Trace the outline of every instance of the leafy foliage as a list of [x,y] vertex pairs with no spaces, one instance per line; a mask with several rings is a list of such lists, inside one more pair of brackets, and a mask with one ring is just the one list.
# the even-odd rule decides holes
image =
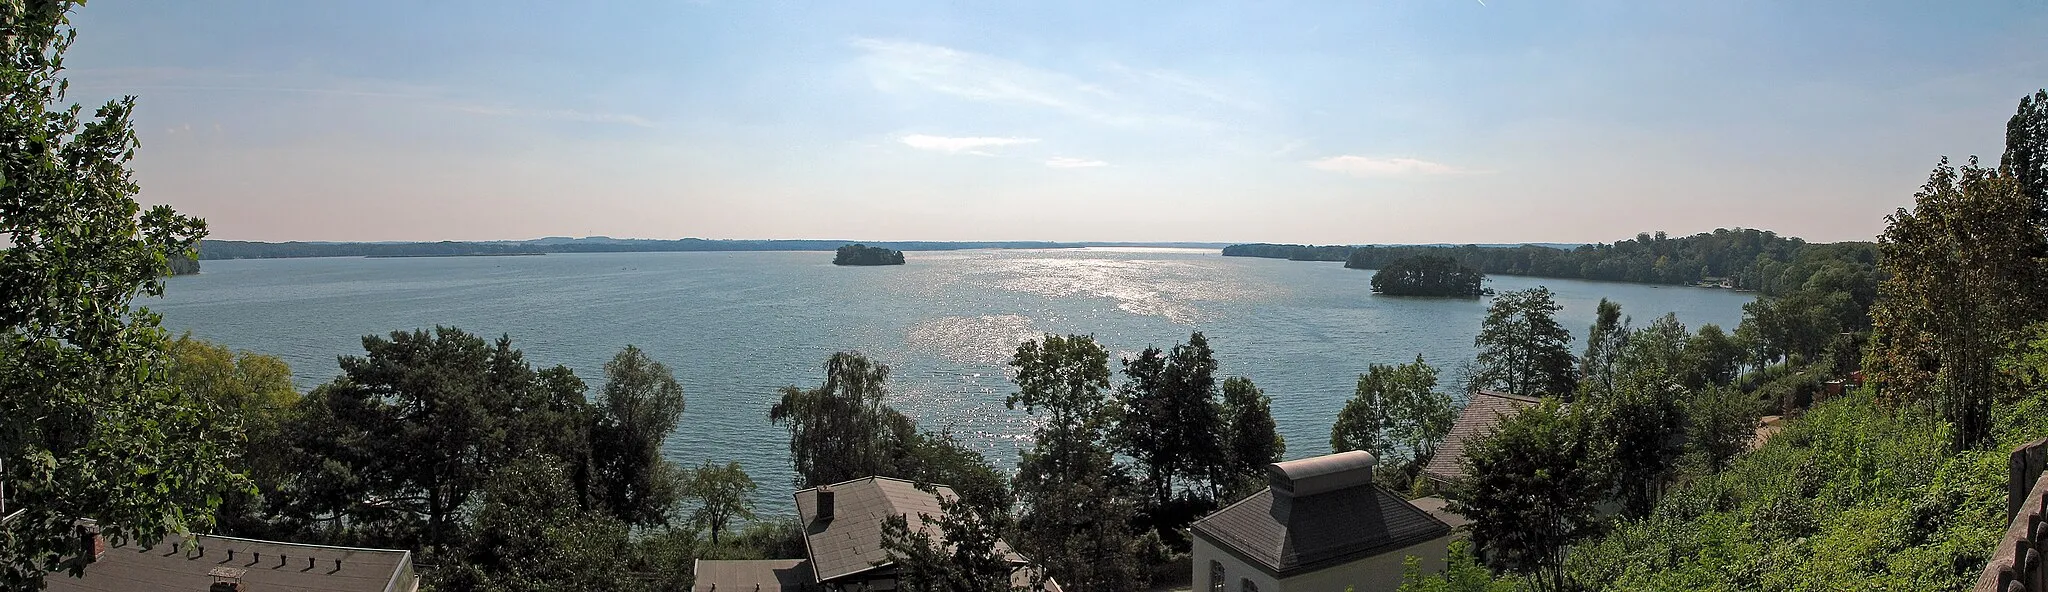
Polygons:
[[1286,442],[1279,433],[1270,409],[1271,401],[1249,378],[1231,377],[1223,382],[1223,412],[1226,424],[1228,460],[1221,480],[1226,488],[1224,499],[1235,499],[1258,489],[1264,482],[1261,478],[1267,465],[1281,460],[1286,450]]
[[578,459],[589,412],[581,383],[563,366],[536,373],[506,336],[491,344],[453,327],[363,337],[366,356],[342,356],[342,375],[303,398],[286,436],[300,466],[307,468],[284,497],[286,516],[313,523],[329,523],[354,529],[351,541],[435,550],[451,548],[463,538],[466,510],[493,475],[520,457],[545,453],[559,459]]
[[1011,518],[1000,509],[978,506],[944,494],[928,484],[920,484],[919,489],[938,497],[941,514],[937,517],[921,513],[914,518],[892,514],[884,520],[881,544],[898,571],[902,589],[914,592],[1009,592],[1015,588],[1011,572],[1020,568],[1002,548],[1002,541],[1013,528]]
[[1562,569],[1568,547],[1600,532],[1596,508],[1603,498],[1609,482],[1604,447],[1595,432],[1598,419],[1582,405],[1564,406],[1553,399],[1506,420],[1491,434],[1468,443],[1465,452],[1469,477],[1449,492],[1450,509],[1474,520],[1470,528],[1472,541],[1487,552],[1494,566],[1533,576],[1538,584],[1554,591],[1565,589],[1565,575]]
[[1537,288],[1507,292],[1496,296],[1474,342],[1479,349],[1475,379],[1479,388],[1494,389],[1525,396],[1569,395],[1575,384],[1575,361],[1569,350],[1570,334],[1555,322],[1555,314],[1561,309],[1547,288]]
[[1144,550],[1143,540],[1132,533],[1130,525],[1137,512],[1122,482],[1127,481],[1113,459],[1106,432],[1113,408],[1104,393],[1108,388],[1108,352],[1088,336],[1050,334],[1020,345],[1010,363],[1017,370],[1014,378],[1019,390],[1008,399],[1011,406],[1022,404],[1029,413],[1047,417],[1034,431],[1035,447],[1023,454],[1013,486],[1022,506],[1017,542],[1024,553],[1040,562],[1064,589],[1083,591],[1121,591],[1141,588],[1144,575],[1136,560]]
[[1483,295],[1485,275],[1476,269],[1462,265],[1452,258],[1432,255],[1418,255],[1392,261],[1381,267],[1371,278],[1372,291],[1382,294],[1400,296],[1461,297],[1477,297]]
[[61,76],[63,54],[77,36],[66,21],[71,2],[0,0],[0,178],[0,315],[0,419],[0,454],[13,518],[0,541],[0,588],[33,590],[52,570],[82,571],[71,526],[79,518],[94,518],[113,541],[153,540],[167,533],[205,525],[224,492],[249,487],[229,469],[238,421],[211,402],[175,386],[167,369],[169,340],[155,313],[133,304],[137,296],[161,296],[170,259],[187,253],[206,230],[203,222],[160,205],[143,210],[128,165],[138,144],[133,125],[134,97],[109,101],[86,116],[78,105],[65,106],[67,83]]
[[758,487],[736,461],[721,465],[708,461],[685,476],[681,488],[682,499],[693,501],[697,506],[689,520],[691,526],[709,531],[713,545],[718,544],[720,533],[726,529],[734,519],[755,520],[753,496]]
[[850,244],[838,248],[833,261],[834,265],[851,266],[901,265],[905,263],[903,252],[880,247],[871,247],[864,244]]
[[2044,297],[2048,297],[2048,275],[2040,259],[2048,245],[2032,218],[2034,204],[2022,193],[2018,182],[1972,162],[1958,170],[1942,160],[1916,197],[1915,210],[1894,213],[1881,242],[1890,276],[1881,287],[1882,298],[1872,312],[1875,324],[1874,345],[1866,364],[1884,394],[1905,400],[1939,399],[1944,418],[1953,423],[1951,450],[1963,450],[1985,443],[1990,435],[1991,407],[2003,384],[1992,363],[2019,329],[2044,318]]
[[669,509],[678,499],[676,468],[662,458],[662,446],[667,436],[674,431],[685,410],[684,392],[668,368],[629,344],[604,366],[606,382],[600,396],[595,420],[589,431],[591,497],[611,515],[629,524],[648,525],[667,522]]
[[1449,432],[1457,414],[1449,396],[1437,389],[1438,371],[1418,356],[1414,362],[1394,365],[1371,364],[1366,373],[1359,375],[1353,399],[1348,400],[1331,428],[1331,451],[1367,450],[1378,456],[1386,468],[1375,473],[1400,476],[1403,480],[1412,479],[1434,454],[1435,449]]
[[1145,484],[1152,495],[1148,505],[1155,508],[1165,505],[1176,491],[1176,481],[1208,500],[1216,497],[1215,478],[1227,460],[1227,441],[1217,395],[1215,374],[1217,363],[1205,337],[1196,331],[1185,344],[1177,344],[1168,355],[1155,348],[1147,348],[1138,358],[1124,360],[1124,373],[1128,379],[1119,390],[1118,413],[1109,437],[1117,450],[1134,458],[1146,473]]
[[889,452],[895,447],[889,423],[902,415],[882,403],[887,394],[888,366],[874,362],[858,352],[841,352],[831,355],[825,363],[826,380],[819,388],[806,390],[793,386],[783,387],[780,401],[770,408],[770,422],[786,425],[790,435],[789,449],[796,474],[795,485],[799,488],[815,487],[873,475],[890,474]]

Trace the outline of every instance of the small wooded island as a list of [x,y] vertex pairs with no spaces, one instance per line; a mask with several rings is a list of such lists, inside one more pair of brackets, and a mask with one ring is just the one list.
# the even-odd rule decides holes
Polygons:
[[871,266],[886,265],[903,265],[905,261],[901,251],[878,247],[871,247],[857,243],[838,247],[833,264],[838,265]]
[[1486,276],[1478,270],[1464,265],[1449,257],[1420,255],[1391,261],[1376,272],[1371,280],[1372,292],[1400,296],[1455,297],[1479,297],[1486,291],[1482,286]]

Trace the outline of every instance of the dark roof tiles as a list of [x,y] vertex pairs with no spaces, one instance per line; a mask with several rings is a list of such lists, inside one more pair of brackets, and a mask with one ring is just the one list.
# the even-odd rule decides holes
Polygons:
[[1276,494],[1269,488],[1198,521],[1193,526],[1194,532],[1257,563],[1280,578],[1398,549],[1448,535],[1450,526],[1394,495],[1369,484],[1300,498]]

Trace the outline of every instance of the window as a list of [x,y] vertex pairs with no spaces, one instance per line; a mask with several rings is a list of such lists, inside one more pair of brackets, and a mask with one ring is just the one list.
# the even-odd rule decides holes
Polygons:
[[1209,586],[1210,592],[1227,592],[1226,587],[1227,579],[1223,565],[1218,561],[1212,561],[1211,564]]
[[1258,592],[1258,588],[1254,582],[1248,579],[1242,579],[1240,590],[1242,592]]

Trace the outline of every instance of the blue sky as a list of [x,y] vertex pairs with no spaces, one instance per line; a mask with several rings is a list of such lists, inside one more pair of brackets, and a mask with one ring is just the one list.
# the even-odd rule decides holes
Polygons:
[[1677,234],[1741,225],[1826,241],[1867,239],[1882,230],[1884,215],[1907,203],[1939,156],[1998,155],[2005,121],[2021,96],[2048,83],[2048,5],[2026,0],[1957,3],[1567,2],[1099,3],[458,2],[95,1],[73,15],[80,35],[66,62],[78,101],[135,93],[143,146],[134,165],[144,198],[208,218],[215,238],[257,240],[460,240],[573,236],[977,240],[1263,241],[1333,243],[1608,241],[1659,228]]

